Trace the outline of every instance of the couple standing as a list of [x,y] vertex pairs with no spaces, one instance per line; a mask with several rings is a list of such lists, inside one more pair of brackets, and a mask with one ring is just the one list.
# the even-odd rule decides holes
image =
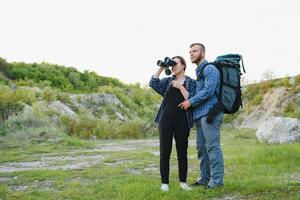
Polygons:
[[[169,191],[169,163],[173,140],[173,135],[175,139],[178,162],[180,187],[185,190],[191,190],[191,188],[186,182],[188,164],[187,153],[189,133],[195,122],[197,130],[197,137],[196,144],[199,160],[200,158],[200,173],[199,177],[192,185],[192,187],[203,186],[206,188],[215,188],[223,185],[224,169],[224,163],[220,143],[220,127],[223,117],[223,112],[221,112],[214,118],[212,122],[207,123],[207,115],[210,110],[218,101],[217,95],[220,85],[220,75],[218,69],[212,64],[207,64],[205,57],[205,48],[203,44],[199,43],[194,43],[190,45],[190,56],[191,62],[197,65],[196,71],[197,81],[185,75],[186,63],[182,57],[176,56],[172,58],[177,64],[171,68],[173,76],[161,79],[158,78],[164,68],[160,67],[152,77],[149,85],[158,93],[164,97],[157,115],[155,121],[159,123],[160,157],[161,191]],[[203,69],[204,65],[208,65]]]

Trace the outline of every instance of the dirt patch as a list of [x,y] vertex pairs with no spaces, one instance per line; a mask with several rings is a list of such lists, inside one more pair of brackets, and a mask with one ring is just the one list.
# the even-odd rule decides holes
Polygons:
[[289,180],[298,181],[300,182],[300,172],[296,172],[296,173],[291,174]]
[[125,163],[125,160],[121,159],[115,159],[117,160],[104,161],[105,166],[106,165],[113,166],[117,166],[121,165]]
[[115,152],[130,151],[136,150],[136,148],[135,147],[125,146],[106,146],[99,148],[98,151],[102,151]]
[[79,183],[85,185],[87,185],[91,183],[91,182],[95,182],[96,180],[94,179],[82,177],[73,177],[75,178],[70,178],[66,179],[66,182],[75,183]]
[[[156,157],[159,157],[159,151],[157,151],[159,147],[159,139],[145,139],[143,140],[134,140],[110,141],[106,142],[102,141],[94,149],[90,149],[76,150],[70,152],[66,152],[67,155],[63,156],[59,155],[46,155],[42,156],[39,160],[32,161],[14,162],[10,162],[0,163],[0,172],[5,173],[15,172],[20,171],[25,171],[46,169],[55,170],[81,170],[85,168],[93,166],[100,163],[111,166],[118,166],[124,164],[125,160],[121,158],[111,161],[109,154],[105,153],[105,157],[100,152],[114,152],[135,151],[145,150],[146,147],[151,148],[147,151]],[[156,171],[159,169],[157,167],[147,166],[147,167],[138,171],[145,172],[149,172]],[[190,146],[195,146],[195,140],[189,140]],[[83,155],[81,154],[92,153],[95,152],[99,152],[99,154],[95,155]],[[27,187],[20,185],[19,190],[23,190]],[[0,179],[0,183],[7,180],[3,178]],[[151,150],[152,147],[156,148],[155,151]],[[132,170],[133,173],[136,173],[136,170]],[[175,144],[175,141],[172,142]]]
[[248,198],[245,198],[239,195],[235,194],[229,194],[222,196],[219,198],[214,198],[214,200],[245,200]]
[[37,180],[33,180],[35,181],[24,184],[15,184],[13,183],[9,184],[9,188],[13,191],[23,191],[36,189],[45,190],[54,190],[53,182],[48,180],[41,181]]
[[42,157],[41,160],[29,162],[12,162],[4,163],[0,165],[0,172],[11,172],[22,171],[37,170],[41,169],[62,170],[78,170],[86,168],[102,162],[104,157],[101,155],[95,155],[89,156],[82,155],[78,156],[58,156],[46,157]]
[[5,183],[6,183],[12,180],[12,178],[0,177],[0,184]]
[[150,153],[157,157],[161,156],[160,155],[160,152],[156,151]]

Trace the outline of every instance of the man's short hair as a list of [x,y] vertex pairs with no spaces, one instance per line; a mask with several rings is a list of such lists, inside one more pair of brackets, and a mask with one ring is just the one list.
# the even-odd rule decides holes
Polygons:
[[200,48],[205,52],[205,46],[201,43],[192,43],[190,46],[191,49],[192,47],[197,45],[201,47]]

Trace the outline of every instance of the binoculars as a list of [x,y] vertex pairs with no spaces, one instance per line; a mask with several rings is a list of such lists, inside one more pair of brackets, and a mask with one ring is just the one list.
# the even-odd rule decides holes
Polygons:
[[165,73],[166,75],[170,75],[171,73],[171,69],[170,71],[169,67],[172,67],[176,65],[177,63],[173,60],[168,57],[165,57],[164,61],[160,60],[157,61],[157,65],[161,67],[165,68]]

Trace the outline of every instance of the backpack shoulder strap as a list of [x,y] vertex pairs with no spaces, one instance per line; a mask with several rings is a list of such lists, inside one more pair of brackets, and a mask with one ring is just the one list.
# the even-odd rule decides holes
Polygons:
[[197,77],[197,81],[203,79],[204,79],[204,71],[207,65],[208,66],[210,64],[214,64],[209,62],[207,63],[205,63],[202,68],[198,76]]
[[[204,81],[204,71],[206,67],[206,66],[210,65],[210,64],[215,66],[216,67],[214,64],[215,63],[209,62],[205,64],[204,65],[201,70],[199,74],[199,76],[197,76],[197,81],[203,79]],[[216,91],[215,90],[215,94],[219,101],[221,101],[221,98],[218,92]],[[221,84],[222,84],[220,81],[220,87],[221,89]],[[221,77],[221,74],[220,75]]]

